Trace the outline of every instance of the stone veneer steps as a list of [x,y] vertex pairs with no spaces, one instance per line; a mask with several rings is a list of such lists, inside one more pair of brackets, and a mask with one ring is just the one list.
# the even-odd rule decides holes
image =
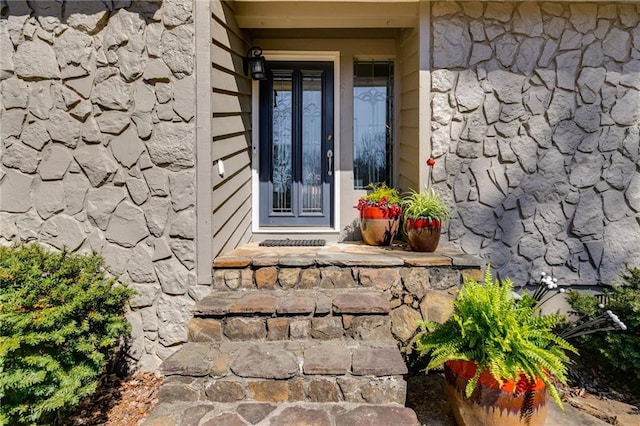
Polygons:
[[375,248],[344,244],[326,248],[260,248],[248,246],[214,260],[212,292],[198,301],[192,308],[193,317],[188,323],[188,343],[164,361],[161,368],[166,377],[159,393],[159,404],[146,421],[145,425],[289,425],[294,424],[335,425],[418,425],[415,412],[405,407],[406,383],[402,375],[408,373],[400,351],[410,347],[419,319],[435,319],[434,312],[443,312],[464,277],[477,275],[480,271],[477,259],[449,250],[426,254],[408,252],[401,247]]
[[373,424],[389,424],[392,419],[403,418],[405,424],[416,424],[417,420],[412,410],[403,407],[406,397],[406,383],[402,376],[408,372],[390,329],[388,297],[381,292],[368,289],[317,289],[304,290],[262,290],[214,291],[195,305],[192,310],[194,317],[189,323],[189,342],[161,365],[166,378],[159,392],[160,407],[155,411],[146,424],[165,424],[174,421],[178,424],[296,424],[357,424],[363,418],[373,419]]

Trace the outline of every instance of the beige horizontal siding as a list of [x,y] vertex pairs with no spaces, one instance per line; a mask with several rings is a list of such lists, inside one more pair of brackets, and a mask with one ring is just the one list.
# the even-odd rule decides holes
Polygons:
[[246,134],[239,134],[239,135],[218,139],[214,138],[213,145],[213,149],[217,154],[217,158],[226,158],[243,151],[247,151],[250,147],[250,135]]
[[251,117],[249,112],[245,112],[237,115],[226,115],[222,114],[214,115],[213,119],[214,133],[214,137],[218,137],[224,135],[235,134],[247,131],[251,129],[250,123]]
[[232,74],[228,71],[221,69],[214,69],[212,71],[213,85],[214,93],[226,93],[251,94],[251,81],[242,75],[238,74]]
[[213,210],[225,218],[224,222],[220,221],[214,225],[214,242],[215,242],[222,247],[226,242],[229,237],[238,226],[247,210],[251,210],[251,198],[249,193],[247,191],[251,188],[249,183],[246,188],[238,188],[248,190],[246,191],[236,191],[233,196],[216,210]]
[[[227,201],[242,187],[251,180],[251,171],[243,168],[235,174],[228,179],[220,183],[215,189],[221,200]],[[222,205],[217,205],[219,206],[214,206],[215,211]]]
[[420,156],[419,143],[419,92],[419,44],[418,33],[416,29],[406,29],[401,31],[400,44],[401,77],[400,110],[400,122],[401,134],[399,146],[399,156],[398,167],[399,173],[398,185],[403,191],[410,188],[418,189],[419,183],[419,160]]
[[230,221],[226,224],[226,228],[231,230],[230,234],[226,235],[222,238],[218,235],[214,236],[214,245],[220,245],[222,253],[227,252],[243,244],[251,239],[251,200],[249,196],[239,208],[237,212],[232,216]]
[[[212,179],[213,203],[212,235],[214,256],[217,256],[249,241],[251,237],[251,158],[249,148],[251,144],[251,81],[243,72],[243,58],[249,45],[244,34],[235,21],[234,2],[213,0],[211,25],[212,41],[211,49],[212,61],[212,128],[213,174]],[[220,175],[218,165],[221,160],[224,164],[224,174]]]
[[[217,167],[214,168],[213,185],[214,190],[226,180],[238,173],[243,169],[248,168],[250,171],[250,158],[247,150],[241,150],[237,154],[223,160],[225,172],[224,176],[220,176],[217,172]],[[220,160],[214,161],[214,167],[218,161],[222,161]]]
[[[407,56],[406,58],[401,58],[403,64],[402,71],[403,71],[401,77],[404,78],[409,77],[413,73],[417,72],[419,69],[419,56],[417,51],[412,54]],[[413,45],[410,47],[418,47]]]

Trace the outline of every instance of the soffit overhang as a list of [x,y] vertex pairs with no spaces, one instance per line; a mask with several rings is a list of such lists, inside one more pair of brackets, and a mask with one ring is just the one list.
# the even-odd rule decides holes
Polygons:
[[418,0],[391,0],[383,1],[361,0],[345,1],[337,0],[315,1],[300,1],[235,0],[234,5],[235,18],[239,27],[246,29],[263,29],[316,28],[321,29],[342,28],[406,28],[418,26]]

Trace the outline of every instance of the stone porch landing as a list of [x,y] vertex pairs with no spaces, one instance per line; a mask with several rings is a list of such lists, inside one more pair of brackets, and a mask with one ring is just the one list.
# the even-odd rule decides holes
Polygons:
[[459,269],[479,269],[483,263],[477,257],[462,253],[455,249],[440,247],[433,253],[414,252],[408,249],[405,243],[395,243],[387,247],[380,247],[370,246],[357,241],[353,242],[345,242],[318,247],[260,247],[258,242],[245,245],[215,259],[213,263],[213,269],[232,268],[274,266],[292,267],[313,265],[324,266],[373,266],[377,267],[392,266],[449,267]]

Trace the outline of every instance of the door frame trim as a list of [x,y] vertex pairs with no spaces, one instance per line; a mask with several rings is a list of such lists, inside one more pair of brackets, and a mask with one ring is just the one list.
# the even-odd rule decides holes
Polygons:
[[259,116],[259,81],[252,81],[252,196],[252,233],[264,233],[334,233],[340,231],[340,155],[341,151],[340,134],[340,51],[271,51],[265,50],[263,54],[266,60],[295,61],[325,61],[333,63],[334,71],[334,133],[334,172],[333,227],[260,227],[259,216]]

